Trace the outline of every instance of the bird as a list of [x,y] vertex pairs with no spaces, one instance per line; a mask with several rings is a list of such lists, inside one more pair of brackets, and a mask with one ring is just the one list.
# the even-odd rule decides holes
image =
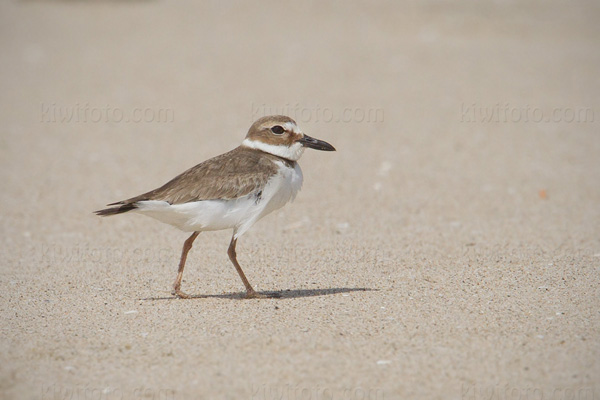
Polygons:
[[148,216],[186,232],[192,232],[183,245],[177,273],[171,292],[176,298],[188,299],[192,297],[180,289],[188,253],[200,232],[233,229],[227,253],[246,289],[245,299],[269,297],[254,290],[237,260],[236,247],[238,239],[261,218],[294,200],[303,183],[303,174],[298,162],[306,148],[324,151],[336,151],[334,147],[327,142],[305,135],[292,118],[280,114],[261,117],[251,125],[241,145],[228,152],[209,159],[185,171],[158,188],[128,199],[108,204],[109,208],[93,211],[96,215],[104,217],[128,213],[136,213]]

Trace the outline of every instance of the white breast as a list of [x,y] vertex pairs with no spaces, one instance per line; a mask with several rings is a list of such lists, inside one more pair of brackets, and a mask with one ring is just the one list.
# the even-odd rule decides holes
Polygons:
[[270,179],[262,190],[237,199],[229,200],[208,200],[172,205],[163,201],[139,201],[136,211],[165,223],[170,224],[184,231],[206,231],[228,229],[233,229],[236,238],[242,235],[257,221],[268,214],[282,207],[287,203],[295,198],[302,185],[303,178],[301,169],[297,163],[291,168],[282,162],[276,161],[279,171]]
[[276,161],[279,168],[278,173],[269,180],[262,192],[260,204],[262,204],[262,210],[256,214],[256,217],[244,222],[237,227],[235,233],[236,237],[240,236],[252,226],[257,221],[268,214],[282,207],[287,203],[294,200],[302,185],[303,179],[302,172],[298,163],[292,168],[282,162]]

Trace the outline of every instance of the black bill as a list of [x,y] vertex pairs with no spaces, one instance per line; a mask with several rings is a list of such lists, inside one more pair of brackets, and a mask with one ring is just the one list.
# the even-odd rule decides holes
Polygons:
[[303,138],[298,141],[303,144],[304,147],[307,147],[319,150],[326,151],[335,151],[336,149],[330,144],[324,141],[313,138],[305,134]]

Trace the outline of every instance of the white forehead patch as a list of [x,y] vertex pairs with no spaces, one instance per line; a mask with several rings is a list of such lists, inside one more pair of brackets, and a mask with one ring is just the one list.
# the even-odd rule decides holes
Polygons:
[[242,143],[242,145],[248,148],[255,149],[284,158],[288,160],[296,161],[300,159],[304,151],[304,147],[301,143],[297,142],[293,143],[291,146],[281,145],[276,145],[270,144],[257,140],[245,139]]
[[301,131],[295,123],[291,122],[285,122],[283,125],[284,129],[287,131],[294,132],[292,133],[298,134],[302,133]]

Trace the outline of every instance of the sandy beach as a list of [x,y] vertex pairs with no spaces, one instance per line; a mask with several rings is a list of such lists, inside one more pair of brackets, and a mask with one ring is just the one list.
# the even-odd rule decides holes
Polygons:
[[[456,2],[266,2],[260,3],[127,1],[8,1],[0,3],[0,133],[1,303],[0,399],[313,399],[529,399],[600,399],[600,24],[600,5],[593,1]],[[186,233],[136,214],[101,219],[91,213],[107,204],[154,189],[193,165],[239,146],[253,120],[268,114],[289,114],[307,134],[333,143],[337,153],[306,151],[300,162],[305,182],[295,202],[259,221],[238,243],[238,260],[257,291],[279,293],[279,299],[243,300],[244,287],[226,255],[230,231],[201,233],[189,255],[182,288],[194,299],[174,299],[170,292]]]

